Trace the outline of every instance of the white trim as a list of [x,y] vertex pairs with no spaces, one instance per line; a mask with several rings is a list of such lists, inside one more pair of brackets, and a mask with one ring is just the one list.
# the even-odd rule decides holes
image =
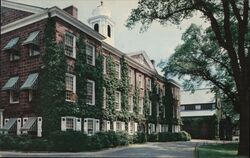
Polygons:
[[38,7],[24,4],[14,2],[2,0],[2,4],[1,2],[2,7],[10,8],[12,9],[19,10],[32,13],[37,13],[41,12],[45,10],[45,8]]
[[[95,46],[89,43],[87,43],[86,46],[88,46],[92,47],[92,63],[89,65],[95,66],[96,52],[95,54],[96,50],[95,52]],[[86,50],[86,60],[87,60],[87,48]],[[87,64],[89,64],[88,62]],[[87,61],[86,61],[86,62],[87,62]]]
[[93,87],[92,96],[92,103],[87,104],[89,103],[86,104],[91,105],[95,105],[95,81],[91,80],[88,80],[86,81],[92,83],[92,89]]
[[0,109],[0,127],[1,129],[3,126],[3,111],[1,111],[3,109]]
[[119,111],[121,111],[121,92],[119,91],[115,91],[115,105],[116,103],[116,93],[118,93],[119,99],[118,97],[118,102],[119,108],[114,110]]

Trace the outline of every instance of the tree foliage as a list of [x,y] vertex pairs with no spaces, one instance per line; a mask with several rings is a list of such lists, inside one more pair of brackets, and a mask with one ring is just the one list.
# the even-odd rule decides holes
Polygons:
[[[240,113],[240,133],[240,143],[238,153],[240,155],[249,155],[249,121],[250,79],[250,43],[248,34],[250,29],[249,22],[249,0],[212,0],[208,1],[204,0],[167,0],[169,1],[161,0],[139,0],[137,8],[132,10],[131,14],[128,19],[126,26],[132,29],[135,24],[139,22],[142,24],[141,31],[146,31],[153,21],[157,21],[163,25],[170,23],[177,25],[184,19],[187,19],[193,16],[197,11],[202,13],[202,18],[205,20],[210,22],[211,29],[214,34],[214,39],[217,43],[219,47],[216,53],[211,56],[215,58],[219,55],[228,54],[229,72],[233,76],[233,80],[236,88],[235,89],[238,100],[236,100],[234,104]],[[199,64],[198,70],[200,72],[202,68]],[[210,66],[204,63],[203,66]],[[205,72],[206,76],[209,73]]]

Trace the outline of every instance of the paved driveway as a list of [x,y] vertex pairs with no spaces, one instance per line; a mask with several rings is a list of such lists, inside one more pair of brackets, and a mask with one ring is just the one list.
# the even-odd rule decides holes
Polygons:
[[148,157],[161,157],[182,158],[193,158],[194,156],[194,149],[197,144],[210,143],[218,143],[214,141],[194,140],[193,140],[189,142],[172,142],[158,143],[160,142],[152,143],[140,144],[132,145],[125,147],[121,147],[109,149],[107,149],[95,152],[89,152],[67,153],[47,153],[43,152],[37,153],[12,152],[1,152],[0,150],[0,157],[15,157],[19,156],[24,157],[143,157],[141,158]]

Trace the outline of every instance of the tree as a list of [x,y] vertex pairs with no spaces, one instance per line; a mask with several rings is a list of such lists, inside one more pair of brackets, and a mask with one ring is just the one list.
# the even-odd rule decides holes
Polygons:
[[[203,14],[202,18],[210,22],[211,28],[215,34],[215,38],[220,48],[228,54],[231,71],[236,87],[236,94],[239,99],[235,105],[240,112],[240,142],[238,150],[238,155],[249,155],[249,110],[250,88],[250,57],[249,53],[250,47],[250,43],[246,36],[249,34],[249,0],[212,0],[208,1],[202,0],[167,0],[169,1],[161,0],[139,0],[137,9],[133,9],[127,21],[127,27],[132,28],[136,23],[141,22],[142,26],[140,30],[145,31],[153,21],[157,21],[164,25],[170,23],[175,24],[179,24],[183,19],[187,19],[193,16],[194,13],[198,11]],[[231,25],[235,23],[237,26],[236,32]],[[232,35],[236,34],[236,40]],[[221,51],[217,52],[221,54]]]
[[214,34],[210,28],[208,28],[204,31],[202,28],[192,24],[182,35],[183,44],[178,46],[175,50],[175,53],[171,56],[167,62],[162,61],[159,65],[162,67],[166,77],[178,76],[179,79],[183,80],[184,89],[193,90],[201,84],[205,82],[207,86],[212,87],[213,92],[219,93],[221,97],[223,102],[227,107],[223,106],[223,111],[233,116],[235,115],[232,105],[237,103],[238,99],[234,80],[231,71],[232,71],[229,64],[229,58],[226,52],[220,52],[223,51],[214,40]]

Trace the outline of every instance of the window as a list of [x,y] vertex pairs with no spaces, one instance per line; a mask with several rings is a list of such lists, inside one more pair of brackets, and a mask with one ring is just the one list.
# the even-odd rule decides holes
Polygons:
[[155,133],[155,124],[149,123],[148,126],[148,134]]
[[128,130],[129,129],[128,133],[129,131],[129,134],[134,134],[135,132],[135,123],[133,122],[129,122],[128,126],[129,126]]
[[149,99],[149,114],[151,117],[152,113],[152,103]]
[[121,92],[117,91],[115,93],[115,109],[118,111],[122,110],[121,109]]
[[157,111],[157,117],[159,117],[159,105],[158,102],[156,107],[157,109],[156,108]]
[[87,64],[92,65],[94,66],[95,64],[95,47],[93,45],[87,44],[86,47],[86,56]]
[[95,103],[95,82],[91,80],[88,80],[87,83],[87,104],[92,105],[96,104]]
[[111,28],[109,24],[107,27],[107,33],[108,37],[111,37]]
[[19,103],[19,92],[17,91],[10,91],[10,103],[12,104]]
[[106,74],[107,74],[107,57],[105,56],[103,56],[103,73]]
[[131,69],[130,68],[128,73],[129,79],[129,84],[132,85],[133,85],[133,70]]
[[163,118],[167,117],[166,116],[166,110],[165,112],[166,109],[164,105],[163,107]]
[[115,65],[115,75],[117,79],[120,79],[121,75],[120,74],[120,63],[116,62]]
[[65,53],[66,55],[71,57],[74,58],[75,58],[76,55],[75,54],[76,49],[75,51],[76,40],[74,35],[70,33],[66,33],[65,36],[64,47],[65,45]]
[[35,56],[40,54],[39,49],[38,47],[34,45],[30,45],[29,48],[29,56]]
[[139,75],[138,78],[138,87],[142,89],[143,89],[143,86],[142,75]]
[[160,90],[159,84],[156,85],[156,90],[157,94],[159,94]]
[[114,122],[116,123],[116,130],[114,131],[124,131],[125,129],[125,122],[118,121]]
[[33,98],[33,91],[31,90],[29,90],[29,102],[31,102]]
[[102,122],[102,131],[109,131],[110,129],[110,121],[104,120]]
[[151,91],[151,79],[149,78],[147,78],[147,89]]
[[67,117],[66,120],[66,130],[74,130],[74,118]]
[[65,84],[66,82],[66,101],[74,101],[75,99],[74,100],[74,95],[76,91],[76,76],[68,73],[66,73]]
[[201,110],[206,110],[215,109],[212,107],[216,104],[204,104],[202,105],[201,106]]
[[20,59],[20,55],[16,52],[12,52],[11,54],[10,52],[10,61],[15,61]]
[[99,24],[95,24],[94,26],[94,30],[98,32],[99,32]]
[[94,120],[89,119],[88,122],[87,126],[88,130],[87,134],[89,135],[93,135],[94,133]]
[[143,99],[140,99],[139,102],[139,114],[143,114]]
[[196,105],[195,108],[195,110],[201,110],[201,105]]
[[129,112],[133,112],[133,96],[129,96],[128,99],[128,110]]
[[185,110],[185,106],[179,106],[181,107],[181,111],[184,111]]
[[186,105],[185,108],[185,110],[195,110],[195,105]]
[[106,100],[107,96],[106,91],[106,87],[103,87],[103,107],[105,110],[106,106]]

